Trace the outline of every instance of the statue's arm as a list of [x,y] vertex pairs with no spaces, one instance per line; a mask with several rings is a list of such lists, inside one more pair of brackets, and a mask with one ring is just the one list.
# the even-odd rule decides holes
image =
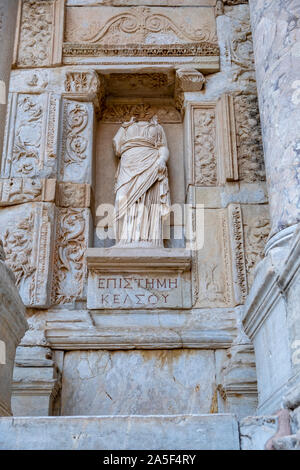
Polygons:
[[113,149],[116,156],[119,157],[121,156],[121,146],[124,129],[121,127],[118,131],[113,139]]
[[169,150],[168,148],[166,136],[163,128],[161,126],[161,144],[159,148],[159,164],[163,166],[165,166],[169,158]]
[[159,158],[160,162],[166,164],[169,158],[169,150],[167,146],[166,145],[159,147]]

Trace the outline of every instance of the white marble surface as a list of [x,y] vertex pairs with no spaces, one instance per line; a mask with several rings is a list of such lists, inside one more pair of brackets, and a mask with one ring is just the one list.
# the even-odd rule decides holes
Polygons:
[[208,415],[189,415],[157,416],[123,416],[109,417],[105,416],[89,417],[0,418],[0,450],[28,450],[32,449],[39,450],[153,450],[157,449],[168,450],[239,450],[239,439],[238,426],[235,416],[230,414]]
[[62,383],[62,415],[111,415],[134,414],[175,414],[206,413],[210,412],[215,388],[215,364],[214,351],[204,350],[183,350],[155,351],[142,351],[73,351],[65,353]]

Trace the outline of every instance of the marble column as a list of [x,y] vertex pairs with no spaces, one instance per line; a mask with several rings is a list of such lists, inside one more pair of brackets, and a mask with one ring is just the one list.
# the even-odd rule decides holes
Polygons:
[[300,7],[299,0],[249,0],[253,35],[259,102],[267,177],[269,192],[270,211],[272,227],[269,240],[265,248],[265,256],[256,267],[254,281],[245,304],[243,322],[246,333],[253,343],[255,350],[259,401],[258,406],[258,414],[274,413],[286,403],[293,403],[294,408],[300,405],[300,319],[299,308],[300,286],[300,88]]
[[269,192],[270,208],[272,225],[271,236],[284,229],[300,222],[300,57],[300,5],[298,0],[249,0],[253,37],[259,102],[267,177]]
[[3,136],[5,123],[6,105],[8,88],[11,66],[13,58],[13,53],[15,33],[17,15],[19,0],[1,0],[0,5],[0,42],[1,46],[0,63],[0,156],[1,156],[3,144]]

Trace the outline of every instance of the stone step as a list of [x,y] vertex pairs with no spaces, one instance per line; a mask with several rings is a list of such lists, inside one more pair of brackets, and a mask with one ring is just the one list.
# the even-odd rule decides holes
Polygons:
[[193,414],[189,415],[152,415],[86,416],[34,417],[6,417],[0,418],[0,450],[158,450],[236,450],[240,449],[238,425],[236,417],[231,414]]

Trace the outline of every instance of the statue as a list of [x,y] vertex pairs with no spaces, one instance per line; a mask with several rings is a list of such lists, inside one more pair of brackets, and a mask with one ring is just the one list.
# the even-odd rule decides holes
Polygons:
[[123,124],[113,139],[113,144],[115,155],[120,158],[115,180],[115,217],[117,246],[163,247],[162,228],[162,218],[168,214],[170,209],[168,174],[166,163],[169,156],[166,137],[162,127],[155,116],[149,121],[137,121],[133,116],[130,121]]

